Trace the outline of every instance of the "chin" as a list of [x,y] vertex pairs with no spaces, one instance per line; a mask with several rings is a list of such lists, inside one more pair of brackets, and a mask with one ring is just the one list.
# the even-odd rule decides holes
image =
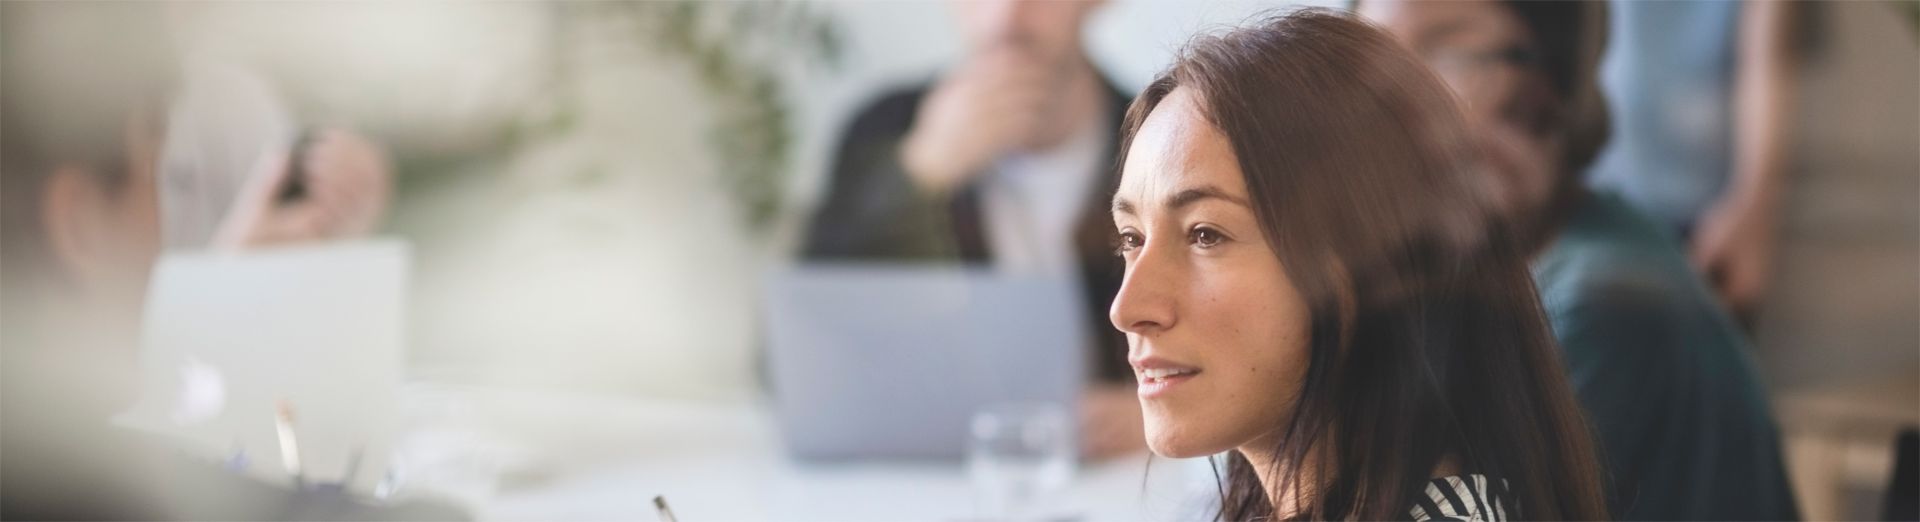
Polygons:
[[1201,457],[1211,455],[1218,452],[1197,451],[1186,447],[1173,444],[1148,442],[1149,449],[1156,455],[1162,457],[1180,459]]
[[1225,450],[1213,444],[1207,444],[1204,437],[1197,437],[1191,430],[1182,430],[1170,425],[1173,421],[1162,419],[1149,419],[1146,423],[1146,438],[1147,446],[1155,455],[1168,458],[1192,458],[1212,455]]

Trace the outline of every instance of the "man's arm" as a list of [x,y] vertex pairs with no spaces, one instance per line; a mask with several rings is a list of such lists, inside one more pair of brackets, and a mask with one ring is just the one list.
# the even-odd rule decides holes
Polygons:
[[958,257],[948,195],[923,193],[904,170],[901,148],[922,94],[912,91],[888,96],[861,113],[849,127],[840,144],[831,169],[828,189],[804,239],[803,259],[864,259],[868,260],[947,259]]
[[1771,277],[1774,252],[1786,189],[1788,133],[1794,90],[1791,19],[1787,12],[1792,4],[1777,0],[1758,0],[1742,5],[1734,94],[1733,140],[1731,181],[1723,196],[1702,216],[1692,246],[1692,257],[1726,305],[1738,314],[1748,314],[1763,296]]

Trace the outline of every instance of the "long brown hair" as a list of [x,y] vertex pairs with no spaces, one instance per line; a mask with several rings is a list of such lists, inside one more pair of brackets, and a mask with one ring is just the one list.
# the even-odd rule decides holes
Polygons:
[[[1134,102],[1125,120],[1119,165],[1148,114],[1176,87],[1196,94],[1208,118],[1230,141],[1267,239],[1312,310],[1309,362],[1293,415],[1272,431],[1275,484],[1261,485],[1250,461],[1232,451],[1226,464],[1219,519],[1404,519],[1433,472],[1444,463],[1506,482],[1500,491],[1513,519],[1600,519],[1606,516],[1590,434],[1568,384],[1521,253],[1506,226],[1494,219],[1468,171],[1471,149],[1456,102],[1421,62],[1379,30],[1346,14],[1311,9],[1275,16],[1224,34],[1196,37]],[[1271,492],[1289,492],[1299,512],[1275,513]]]

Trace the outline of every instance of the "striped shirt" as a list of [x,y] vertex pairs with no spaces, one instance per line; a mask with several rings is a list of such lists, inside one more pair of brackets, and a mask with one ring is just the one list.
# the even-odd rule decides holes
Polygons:
[[1505,480],[1493,482],[1483,475],[1471,474],[1431,479],[1422,494],[1415,495],[1415,502],[1409,513],[1413,521],[1507,521],[1512,500]]

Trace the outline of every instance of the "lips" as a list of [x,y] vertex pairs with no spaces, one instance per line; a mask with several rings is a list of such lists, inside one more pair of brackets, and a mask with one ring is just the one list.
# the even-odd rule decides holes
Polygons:
[[1138,395],[1144,399],[1156,397],[1167,393],[1175,387],[1197,377],[1202,372],[1199,368],[1178,363],[1158,357],[1148,357],[1133,362],[1138,384]]
[[1140,378],[1147,382],[1155,382],[1181,376],[1190,375],[1198,372],[1198,369],[1184,368],[1153,368],[1140,371]]

